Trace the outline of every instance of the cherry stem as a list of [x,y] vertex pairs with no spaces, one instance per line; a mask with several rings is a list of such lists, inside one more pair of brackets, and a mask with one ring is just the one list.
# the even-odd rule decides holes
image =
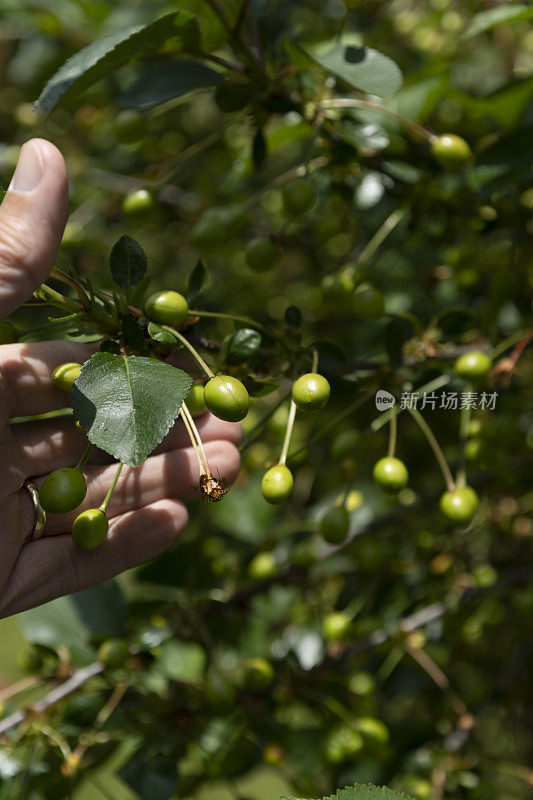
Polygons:
[[194,347],[185,336],[175,329],[169,326],[163,325],[162,328],[171,333],[187,348],[193,357],[204,371],[209,378],[214,378],[214,373],[207,364]]
[[407,213],[407,209],[398,209],[390,214],[364,248],[357,259],[357,265],[365,265],[371,258],[394,229]]
[[311,368],[312,373],[317,373],[318,369],[319,361],[319,353],[317,349],[318,348],[313,348],[313,352],[312,369]]
[[435,141],[435,134],[428,129],[393,110],[383,106],[365,100],[352,98],[338,98],[324,101],[323,107],[328,108],[361,108],[371,110],[389,116],[402,124],[429,142]]
[[408,410],[426,437],[433,451],[443,475],[448,491],[453,492],[455,489],[455,482],[441,448],[431,429],[423,417],[417,409],[413,408],[409,408]]
[[397,437],[397,414],[395,413],[391,416],[390,421],[389,441],[388,450],[388,458],[393,458],[395,454],[396,449]]
[[[460,427],[459,434],[461,449],[461,459],[459,468],[456,474],[456,485],[462,487],[466,486],[466,446],[469,428],[472,415],[472,408],[467,404],[461,409],[460,420]],[[465,388],[467,393],[473,392],[474,386],[470,383],[466,383]]]
[[103,511],[105,513],[107,510],[110,500],[115,489],[124,464],[120,462],[116,471],[113,481],[105,498],[99,510]]
[[181,415],[197,456],[200,468],[200,474],[206,474],[209,480],[212,476],[202,440],[192,416],[185,402],[183,402],[181,408]]
[[293,400],[291,399],[289,414],[282,451],[277,465],[285,465],[292,435],[296,415],[297,407]]
[[89,458],[93,449],[93,444],[89,443],[86,448],[81,458],[76,467],[80,472],[83,472]]

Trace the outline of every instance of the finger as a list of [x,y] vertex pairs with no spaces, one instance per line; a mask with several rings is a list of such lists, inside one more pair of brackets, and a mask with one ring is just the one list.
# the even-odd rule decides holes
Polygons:
[[77,548],[69,535],[46,538],[28,544],[23,547],[13,569],[8,586],[0,601],[0,617],[8,616],[68,594],[107,580],[124,571],[158,556],[174,543],[186,526],[188,519],[187,510],[181,502],[164,498],[141,509],[117,516],[110,523],[108,537],[102,546],[95,550],[86,552]]
[[[108,511],[110,516],[115,516],[152,503],[164,498],[170,498],[182,500],[199,499],[199,468],[193,448],[175,450],[148,458],[141,466],[135,469],[124,467],[111,500]],[[46,527],[46,535],[63,533],[69,530],[75,518],[85,509],[100,506],[113,480],[118,465],[114,464],[104,467],[88,467],[85,471],[88,487],[87,495],[82,505],[71,514],[63,515],[49,514]],[[222,478],[229,484],[235,480],[240,466],[240,456],[238,450],[230,442],[216,440],[207,444],[205,449],[213,474]],[[42,484],[42,479],[35,482],[38,486]]]
[[68,176],[62,155],[54,145],[42,139],[32,139],[22,146],[15,172],[0,210],[0,318],[7,316],[30,297],[32,293],[47,277],[57,255],[66,220],[68,208]]
[[76,362],[83,363],[95,352],[95,348],[75,342],[59,341],[46,341],[48,342],[4,345],[0,347],[0,386],[2,393],[2,403],[9,417],[20,417],[48,412],[68,406],[70,402],[69,394],[57,387],[53,382],[52,375],[57,366],[66,362]]
[[[74,425],[73,416],[15,425],[11,428],[16,448],[22,459],[24,475],[28,477],[47,474],[57,468],[74,465],[78,462],[87,444],[87,436]],[[239,444],[242,437],[242,427],[238,424],[225,422],[216,418],[207,412],[195,421],[202,440],[206,443],[215,440],[227,440],[235,445]],[[179,418],[169,433],[155,451],[153,455],[190,446],[190,440],[182,422]],[[111,463],[113,459],[102,451],[97,451],[88,463],[97,464]]]

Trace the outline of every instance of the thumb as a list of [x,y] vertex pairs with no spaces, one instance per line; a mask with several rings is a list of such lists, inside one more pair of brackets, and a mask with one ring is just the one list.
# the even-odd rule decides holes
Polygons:
[[41,139],[32,139],[22,146],[16,168],[7,192],[0,208],[0,319],[4,318],[29,298],[34,290],[46,279],[57,255],[66,221],[68,206],[68,178],[64,160],[58,149],[48,141]]

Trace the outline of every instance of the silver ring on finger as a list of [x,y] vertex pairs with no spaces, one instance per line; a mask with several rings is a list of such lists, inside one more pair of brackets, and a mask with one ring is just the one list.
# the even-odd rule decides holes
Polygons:
[[29,480],[25,480],[22,488],[27,490],[32,500],[35,511],[35,523],[32,531],[28,534],[24,540],[24,544],[38,540],[43,536],[46,523],[46,513],[41,504],[37,487]]

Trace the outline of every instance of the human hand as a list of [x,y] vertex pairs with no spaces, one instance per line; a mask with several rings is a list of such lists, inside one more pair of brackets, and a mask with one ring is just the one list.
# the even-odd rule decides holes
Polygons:
[[[88,346],[66,341],[12,344],[0,346],[0,617],[4,617],[100,582],[158,555],[174,542],[186,526],[188,517],[184,501],[196,496],[198,471],[194,453],[182,423],[178,422],[152,456],[139,469],[124,468],[108,509],[110,521],[108,538],[100,548],[88,552],[77,549],[69,534],[72,521],[82,509],[100,505],[117,467],[97,457],[85,469],[88,487],[86,501],[71,515],[49,515],[43,538],[25,543],[35,528],[35,509],[30,494],[23,485],[28,478],[39,487],[52,470],[77,463],[86,445],[86,436],[76,428],[71,417],[9,425],[9,418],[42,414],[65,406],[65,394],[52,382],[52,372],[59,364],[71,361],[83,362],[92,354]],[[47,277],[59,249],[68,210],[68,180],[64,159],[55,146],[39,138],[24,144],[12,182],[0,209],[0,320],[20,306]],[[241,439],[241,425],[224,422],[206,413],[197,423],[210,462],[229,483],[235,478],[239,468],[239,455],[235,446]]]

